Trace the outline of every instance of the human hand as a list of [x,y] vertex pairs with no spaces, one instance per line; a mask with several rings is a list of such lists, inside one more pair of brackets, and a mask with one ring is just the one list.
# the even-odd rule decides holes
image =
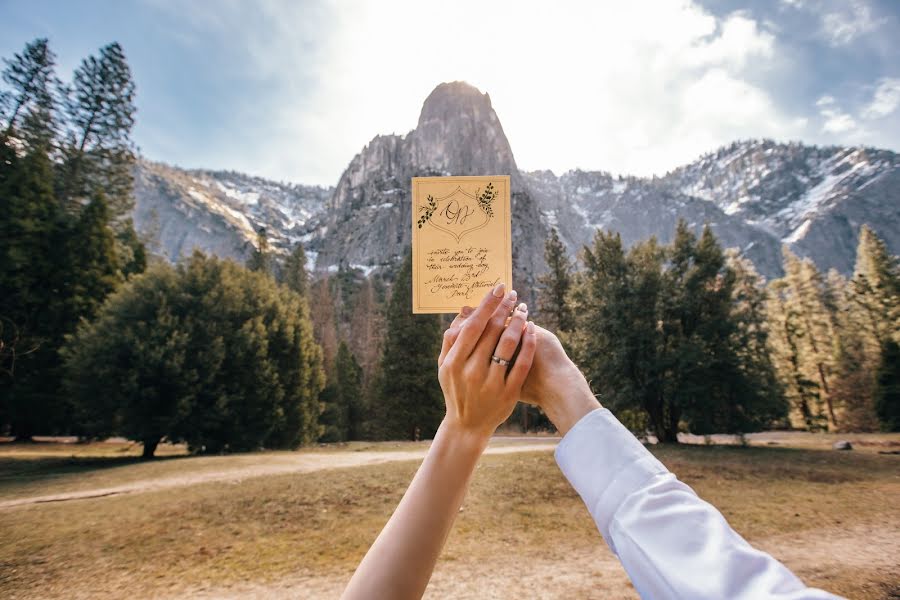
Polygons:
[[568,356],[556,335],[541,327],[535,326],[538,341],[534,362],[523,387],[521,401],[528,403],[538,405],[563,436],[583,415],[601,406],[593,394],[588,383],[578,367]]
[[[473,310],[464,308],[445,333],[441,352],[438,359],[439,379],[445,398],[447,414],[444,421],[452,427],[471,433],[485,440],[509,417],[522,393],[522,386],[531,367],[537,344],[537,337],[534,323],[527,323],[527,307],[523,304],[513,309],[518,294],[513,290],[504,295],[505,286],[501,283],[484,297],[479,306]],[[521,340],[521,348],[514,362],[511,361]],[[499,357],[504,362],[498,362],[491,357]],[[507,318],[512,310],[512,315],[507,326]]]

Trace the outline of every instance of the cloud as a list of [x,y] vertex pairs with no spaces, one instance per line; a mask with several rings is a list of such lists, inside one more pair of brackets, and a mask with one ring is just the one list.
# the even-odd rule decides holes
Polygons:
[[842,110],[833,96],[826,95],[819,98],[816,104],[820,114],[824,121],[822,128],[822,132],[836,134],[845,133],[853,131],[857,128],[857,124],[853,117]]
[[835,47],[848,45],[864,34],[872,32],[886,21],[882,19],[874,19],[870,5],[862,0],[850,0],[852,1],[839,3],[839,9],[823,12],[821,16],[822,22],[822,32],[830,44]]
[[618,3],[559,2],[550,7],[544,2],[517,2],[513,11],[507,4],[460,0],[449,11],[444,4],[411,0],[387,3],[346,3],[338,5],[334,29],[327,37],[326,61],[318,67],[321,77],[313,95],[311,116],[299,117],[305,129],[327,125],[348,158],[376,133],[404,133],[415,126],[421,103],[434,86],[443,81],[465,80],[489,93],[522,168],[550,168],[560,172],[577,166],[638,174],[662,173],[738,137],[789,136],[799,133],[794,116],[782,114],[759,82],[752,81],[746,72],[778,61],[776,36],[743,11],[718,18],[695,3],[640,0]]
[[878,83],[871,101],[862,111],[862,117],[869,119],[877,119],[885,117],[893,113],[900,105],[900,78],[881,78]]
[[[880,22],[860,0],[823,11],[821,5],[802,0],[785,0],[768,14],[761,9],[715,14],[696,1],[644,0],[587,3],[574,0],[499,2],[459,0],[450,6],[436,0],[301,2],[266,0],[251,5],[235,0],[218,1],[214,12],[205,3],[172,4],[169,0],[143,0],[160,6],[172,15],[173,39],[210,55],[209,71],[225,72],[222,99],[231,115],[205,151],[204,165],[234,168],[278,179],[333,185],[355,153],[377,134],[404,134],[414,127],[424,98],[441,81],[465,80],[489,93],[522,169],[550,168],[558,173],[576,167],[640,175],[662,174],[730,141],[758,136],[843,144],[861,139],[864,122],[896,109],[896,80],[884,79],[862,108],[857,99],[846,98],[846,79],[827,79],[839,100],[814,104],[823,93],[818,66],[837,52],[827,44],[850,39]],[[896,146],[896,128],[887,122],[873,131],[879,143]],[[816,53],[811,59],[791,43],[812,38]],[[213,32],[215,48],[202,47],[197,32]],[[828,22],[834,38],[816,42]]]

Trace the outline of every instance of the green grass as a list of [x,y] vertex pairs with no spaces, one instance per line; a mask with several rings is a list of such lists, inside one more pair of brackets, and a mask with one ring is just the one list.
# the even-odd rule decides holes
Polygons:
[[[4,543],[0,548],[0,596],[13,598],[61,598],[83,595],[98,598],[175,594],[204,586],[272,582],[299,574],[349,576],[402,495],[417,466],[415,460],[362,467],[252,478],[235,483],[206,483],[154,492],[18,507],[0,511]],[[785,534],[810,535],[818,528],[897,525],[896,498],[900,496],[900,456],[775,448],[699,447],[664,447],[653,450],[662,461],[723,512],[735,528],[752,541]],[[498,560],[523,562],[542,557],[560,560],[603,543],[579,498],[560,474],[549,451],[483,457],[442,559],[469,566]],[[34,484],[44,491],[79,480],[108,483],[232,465],[247,461],[276,460],[286,452],[226,457],[180,458],[138,464],[126,459],[77,459],[72,463],[6,456],[0,463],[0,499],[17,496]],[[801,573],[808,581],[855,598],[878,598],[900,581],[892,572],[865,572],[849,567],[829,574]]]

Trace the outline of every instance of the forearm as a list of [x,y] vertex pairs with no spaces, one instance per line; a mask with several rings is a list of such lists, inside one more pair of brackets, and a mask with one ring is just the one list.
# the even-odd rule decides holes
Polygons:
[[574,363],[570,363],[558,369],[553,379],[552,384],[541,390],[538,402],[544,412],[563,437],[583,416],[602,406],[593,394],[588,383]]
[[444,421],[438,431],[426,457],[397,508],[356,571],[342,597],[346,599],[367,598],[388,598],[405,599],[420,598],[424,592],[438,557],[449,533],[463,500],[476,464],[488,441],[487,437],[463,431]]
[[566,436],[556,449],[556,459],[562,471],[584,500],[600,531],[612,550],[618,555],[641,597],[698,599],[731,598],[736,599],[781,598],[793,600],[835,598],[825,592],[808,588],[785,567],[771,556],[753,548],[731,528],[717,509],[702,500],[686,485],[678,480],[605,409],[587,414]]

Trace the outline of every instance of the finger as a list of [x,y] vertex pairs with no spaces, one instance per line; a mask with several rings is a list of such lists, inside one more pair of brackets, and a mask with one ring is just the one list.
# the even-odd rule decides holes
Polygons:
[[456,340],[459,334],[461,326],[467,317],[471,315],[473,308],[468,306],[464,306],[444,333],[441,350],[438,359],[439,368],[443,363],[444,359]]
[[[500,338],[504,331],[511,313],[518,297],[514,289],[504,299],[494,313],[488,323],[483,333],[471,355],[473,360],[486,364],[495,353],[496,346]],[[505,359],[509,359],[511,356],[501,356]]]
[[468,358],[482,334],[488,321],[504,297],[505,283],[500,283],[486,294],[477,308],[466,318],[452,347],[445,358],[445,362],[449,360],[456,360],[457,355],[464,360]]
[[[509,324],[503,331],[496,346],[492,355],[500,358],[512,363],[512,359],[521,339],[526,326],[527,316],[527,306],[522,302],[516,309],[510,319]],[[508,370],[506,366],[502,364],[492,360],[489,377],[495,378],[499,377],[501,381],[505,378]]]
[[514,363],[510,370],[506,380],[506,389],[513,394],[517,399],[521,394],[521,390],[530,369],[533,363],[537,344],[537,333],[533,322],[528,322],[522,339],[522,344],[518,354]]

